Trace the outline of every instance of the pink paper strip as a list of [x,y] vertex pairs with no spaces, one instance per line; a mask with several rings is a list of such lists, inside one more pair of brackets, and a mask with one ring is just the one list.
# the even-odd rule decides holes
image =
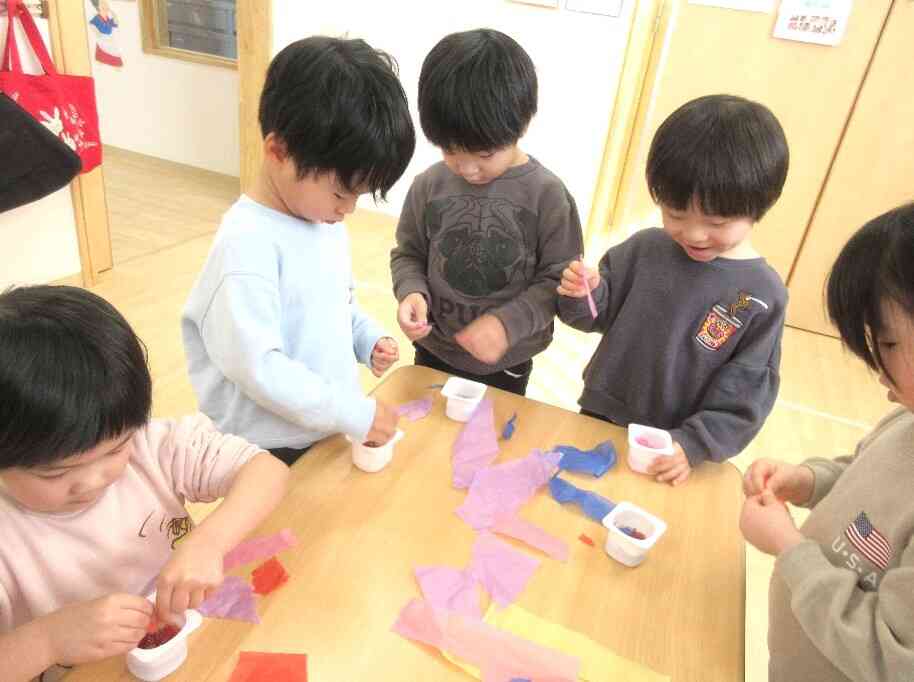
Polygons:
[[502,542],[489,533],[478,533],[469,567],[463,570],[445,566],[417,567],[415,573],[424,597],[431,605],[475,619],[482,619],[479,596],[479,585],[485,589],[496,604],[503,608],[517,600],[540,564],[538,560]]
[[515,515],[506,515],[498,518],[491,530],[502,535],[514,538],[542,551],[549,556],[560,561],[567,561],[570,555],[570,550],[567,543],[560,539],[550,535],[538,527]]
[[423,595],[428,602],[436,607],[462,614],[470,618],[481,620],[483,615],[480,603],[478,581],[467,569],[461,570],[443,566],[415,567],[414,572]]
[[469,569],[473,575],[487,591],[494,602],[503,608],[516,601],[539,566],[540,561],[499,540],[489,533],[482,532],[477,535],[473,550],[473,558]]
[[392,630],[404,637],[431,645],[485,671],[487,682],[506,682],[513,677],[560,682],[574,682],[578,677],[580,661],[563,653],[543,647],[477,620],[436,608],[426,602],[417,599],[408,603],[401,612]]
[[276,534],[253,539],[242,542],[223,557],[224,571],[228,571],[238,566],[267,558],[296,545],[297,541],[291,529],[285,529]]
[[493,405],[491,399],[486,398],[482,400],[456,439],[452,451],[453,485],[457,489],[469,487],[478,471],[492,462],[500,451],[495,430]]
[[412,421],[416,421],[425,417],[430,413],[432,406],[432,400],[428,398],[413,401],[400,405],[397,409],[399,415]]
[[514,513],[536,493],[556,472],[562,453],[550,452],[543,454],[535,450],[525,458],[510,461],[496,466],[486,467],[478,471],[473,480],[468,494],[462,505],[456,511],[457,515],[477,530],[491,528],[499,516]]
[[593,319],[597,318],[598,314],[592,294],[588,279],[585,275],[584,279],[584,283],[588,305],[591,314]]
[[228,576],[214,594],[200,605],[197,610],[204,616],[238,620],[254,623],[260,623],[260,619],[257,613],[252,589],[249,583],[237,576]]

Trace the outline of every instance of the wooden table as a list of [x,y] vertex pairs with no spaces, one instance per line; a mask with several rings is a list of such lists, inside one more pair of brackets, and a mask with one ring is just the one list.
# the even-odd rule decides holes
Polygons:
[[[444,417],[444,397],[425,386],[445,381],[446,374],[410,365],[396,370],[376,389],[376,395],[393,405],[434,395],[432,414],[416,422],[400,421],[407,435],[397,446],[392,464],[377,474],[366,474],[352,467],[349,447],[342,435],[326,439],[295,465],[289,494],[257,535],[292,527],[299,540],[298,547],[279,555],[292,578],[284,587],[257,602],[262,624],[210,619],[190,638],[190,657],[168,682],[226,682],[242,650],[308,653],[309,678],[318,682],[470,680],[435,651],[402,638],[389,630],[403,606],[420,593],[412,573],[415,565],[467,565],[475,532],[453,513],[467,494],[451,487],[450,449],[462,425]],[[515,412],[519,413],[514,438],[504,443],[497,462],[527,455],[533,449],[568,443],[585,449],[612,438],[621,461],[601,479],[564,472],[563,478],[617,501],[630,500],[665,520],[670,528],[639,568],[625,568],[607,556],[602,548],[606,530],[577,511],[555,503],[544,488],[522,509],[521,516],[568,542],[572,557],[564,564],[526,548],[543,562],[517,603],[532,613],[585,634],[620,655],[671,676],[674,682],[744,681],[745,561],[738,520],[742,497],[739,472],[730,465],[702,465],[681,488],[673,489],[627,469],[625,431],[606,423],[490,388],[486,394],[494,399],[497,429]],[[67,676],[67,682],[132,681],[122,657],[79,668]],[[591,548],[577,539],[584,532],[597,544]]]

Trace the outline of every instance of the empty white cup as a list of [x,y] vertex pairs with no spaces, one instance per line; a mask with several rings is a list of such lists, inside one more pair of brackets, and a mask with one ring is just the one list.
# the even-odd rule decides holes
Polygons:
[[674,452],[672,438],[668,431],[638,424],[630,423],[628,429],[628,465],[634,471],[647,474],[649,465],[659,456],[672,456]]
[[455,421],[464,422],[468,421],[483,397],[487,388],[485,384],[457,377],[450,377],[440,392],[447,398],[446,411],[446,416]]
[[355,441],[347,435],[346,439],[350,441],[352,448],[352,456],[354,465],[362,471],[373,473],[381,470],[392,460],[394,444],[403,438],[404,432],[398,429],[393,437],[385,444],[375,447],[369,446],[364,443]]
[[[633,567],[642,563],[647,553],[666,531],[667,526],[665,522],[633,504],[626,502],[620,502],[614,508],[602,521],[608,532],[604,550],[613,558],[626,566]],[[635,537],[633,531],[644,537]]]
[[[186,610],[185,615],[185,624],[173,638],[161,646],[151,649],[145,649],[135,648],[128,652],[126,658],[127,668],[135,677],[146,682],[156,682],[166,677],[179,668],[186,659],[188,651],[187,646],[187,637],[202,624],[202,616],[197,610]],[[155,604],[155,592],[148,599]]]

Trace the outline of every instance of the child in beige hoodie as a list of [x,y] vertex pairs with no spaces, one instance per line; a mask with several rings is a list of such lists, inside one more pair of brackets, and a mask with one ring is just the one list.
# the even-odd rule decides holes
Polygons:
[[[812,458],[799,466],[763,459],[753,463],[745,475],[744,488],[747,496],[740,525],[747,540],[763,552],[777,556],[770,588],[769,679],[773,682],[842,682],[903,682],[914,677],[914,413],[914,204],[907,204],[874,219],[854,235],[839,255],[828,279],[828,311],[846,346],[879,374],[880,381],[888,390],[888,399],[901,405],[860,442],[854,455],[835,459]],[[813,510],[801,528],[796,528],[786,507],[787,502]]]

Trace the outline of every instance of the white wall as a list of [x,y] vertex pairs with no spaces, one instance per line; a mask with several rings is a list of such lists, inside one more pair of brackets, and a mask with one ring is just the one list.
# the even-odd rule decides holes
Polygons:
[[[125,66],[116,68],[93,61],[102,139],[104,143],[141,153],[234,176],[239,176],[238,71],[147,54],[142,49],[138,3],[115,0],[110,3],[119,23],[116,36]],[[94,40],[90,32],[90,47],[94,52]],[[87,18],[91,18],[90,5],[87,1]]]
[[[0,290],[14,283],[44,283],[80,273],[80,265],[78,247],[70,188],[66,187],[36,202],[0,214]],[[17,21],[17,41],[23,61],[23,69],[29,73],[40,73],[41,69],[30,53],[22,50],[26,40]],[[5,14],[0,20],[0,49],[6,45],[7,21]],[[47,21],[38,19],[38,25],[48,45]]]
[[[589,214],[622,65],[634,0],[625,0],[620,18],[567,11],[562,0],[562,9],[551,9],[502,0],[454,0],[366,2],[362,0],[336,0],[320,3],[297,0],[273,0],[274,53],[295,40],[312,34],[343,35],[363,38],[373,46],[391,53],[399,63],[400,75],[409,98],[417,131],[417,149],[409,168],[378,209],[398,215],[412,178],[440,158],[440,152],[426,141],[419,127],[416,105],[418,78],[424,56],[447,33],[481,27],[496,28],[512,36],[529,52],[537,68],[539,81],[538,112],[520,146],[561,177],[576,199],[584,225]],[[369,199],[364,207],[374,208]]]

